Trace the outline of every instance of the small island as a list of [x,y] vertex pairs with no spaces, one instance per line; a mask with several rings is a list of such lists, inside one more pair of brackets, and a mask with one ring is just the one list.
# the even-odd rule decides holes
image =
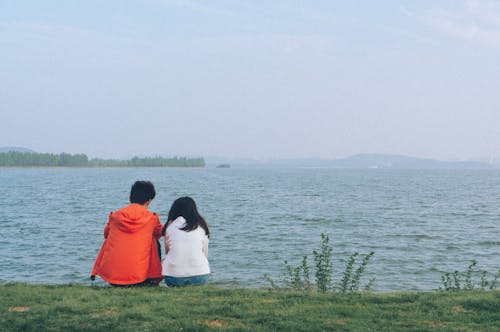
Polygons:
[[230,164],[224,163],[225,164],[220,164],[215,167],[217,168],[230,168]]

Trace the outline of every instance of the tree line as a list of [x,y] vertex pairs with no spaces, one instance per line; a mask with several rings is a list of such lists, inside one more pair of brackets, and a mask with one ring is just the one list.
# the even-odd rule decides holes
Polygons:
[[87,155],[83,154],[76,154],[62,153],[58,154],[46,153],[35,153],[27,152],[9,151],[0,153],[0,167],[79,167],[205,167],[205,162],[203,158],[171,157],[172,158],[158,157],[134,157],[128,160],[103,159],[97,158],[89,159]]

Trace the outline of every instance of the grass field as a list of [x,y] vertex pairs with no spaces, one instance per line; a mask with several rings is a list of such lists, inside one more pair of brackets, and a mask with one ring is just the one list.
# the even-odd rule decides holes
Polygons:
[[328,294],[242,289],[229,289],[212,286],[181,288],[117,288],[62,285],[29,285],[16,283],[0,285],[0,331],[73,331],[77,330],[96,331],[130,331],[161,330],[166,331],[189,330],[230,330],[265,331],[270,330],[303,331],[338,330],[351,331],[500,331],[500,291],[474,291],[452,292],[367,294],[343,296],[333,293]]

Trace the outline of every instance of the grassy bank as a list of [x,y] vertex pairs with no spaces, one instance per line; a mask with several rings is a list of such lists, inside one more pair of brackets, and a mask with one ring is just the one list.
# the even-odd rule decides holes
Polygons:
[[482,291],[372,294],[352,295],[324,294],[242,289],[225,289],[212,286],[177,289],[167,288],[147,288],[119,289],[103,287],[26,285],[22,284],[0,284],[0,331],[82,330],[129,331],[154,330],[265,330],[346,330],[355,331],[378,330],[390,331],[411,330],[418,331],[427,330],[500,331],[500,291]]

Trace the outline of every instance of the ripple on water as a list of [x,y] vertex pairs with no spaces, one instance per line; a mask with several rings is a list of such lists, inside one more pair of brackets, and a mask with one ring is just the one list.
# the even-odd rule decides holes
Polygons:
[[500,246],[500,241],[482,241],[478,243],[478,245],[483,246]]
[[126,203],[129,187],[133,179],[147,177],[154,181],[158,194],[154,202],[155,209],[165,217],[172,201],[181,194],[193,193],[201,213],[211,226],[210,263],[214,273],[212,281],[217,284],[251,287],[265,284],[261,276],[266,272],[275,277],[282,275],[284,259],[299,265],[302,255],[307,254],[312,265],[312,251],[320,247],[320,233],[328,234],[333,247],[336,273],[340,274],[349,256],[356,251],[365,254],[373,250],[375,254],[367,268],[367,275],[378,277],[374,290],[426,290],[439,288],[440,273],[466,269],[471,259],[478,259],[478,268],[496,271],[500,265],[498,251],[500,243],[494,235],[500,233],[498,198],[500,194],[500,172],[374,171],[357,170],[235,169],[227,173],[208,169],[199,171],[134,169],[32,170],[1,170],[0,183],[10,201],[0,202],[0,279],[33,282],[88,283],[88,274],[102,242],[102,232],[109,212]]

